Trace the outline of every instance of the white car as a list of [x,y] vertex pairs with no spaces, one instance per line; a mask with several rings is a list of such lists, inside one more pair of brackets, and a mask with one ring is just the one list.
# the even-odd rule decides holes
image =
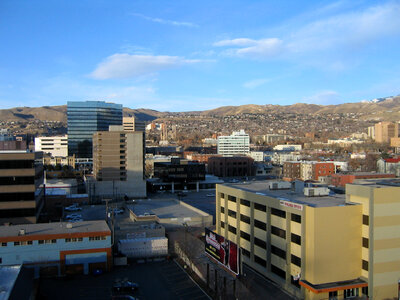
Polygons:
[[114,214],[119,215],[117,214],[121,214],[125,211],[122,209],[117,209],[117,208],[113,210]]
[[214,197],[216,195],[211,193],[206,195],[208,197]]
[[65,218],[69,220],[70,219],[75,219],[80,218],[81,220],[82,216],[81,214],[70,214],[65,217]]
[[81,208],[76,205],[72,205],[64,208],[66,209],[64,210],[69,211],[80,211],[83,209]]

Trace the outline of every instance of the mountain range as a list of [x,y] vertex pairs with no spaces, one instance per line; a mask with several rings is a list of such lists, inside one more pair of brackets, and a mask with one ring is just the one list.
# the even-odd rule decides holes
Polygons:
[[[225,106],[210,110],[186,112],[161,112],[154,110],[141,108],[135,109],[124,107],[124,116],[135,116],[139,119],[145,121],[151,121],[159,118],[163,118],[175,116],[188,116],[195,115],[208,117],[217,116],[237,115],[246,113],[251,114],[279,114],[283,113],[304,114],[310,114],[314,115],[321,114],[331,114],[340,113],[344,114],[357,113],[362,113],[361,119],[368,120],[377,120],[400,121],[400,96],[396,96],[352,103],[348,103],[336,105],[322,105],[299,103],[284,106],[267,104],[265,105],[256,105],[252,104],[237,106]],[[13,108],[0,110],[0,121],[12,121],[29,122],[34,120],[49,121],[56,121],[66,123],[67,119],[67,105],[60,106],[24,107]]]

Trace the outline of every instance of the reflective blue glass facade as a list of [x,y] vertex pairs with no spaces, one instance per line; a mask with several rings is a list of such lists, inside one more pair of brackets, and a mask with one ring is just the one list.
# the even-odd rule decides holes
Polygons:
[[122,110],[123,108],[121,104],[108,103],[101,101],[84,101],[80,102],[67,102],[67,109],[68,133],[68,155],[71,157],[74,153],[77,158],[92,158],[92,138],[94,132],[101,131],[108,131],[110,125],[122,125]]

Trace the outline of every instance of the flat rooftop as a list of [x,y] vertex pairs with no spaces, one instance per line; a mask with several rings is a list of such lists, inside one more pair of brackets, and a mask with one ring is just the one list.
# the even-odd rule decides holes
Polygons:
[[172,200],[137,200],[136,204],[128,206],[137,216],[144,215],[145,213],[154,214],[160,219],[169,218],[182,218],[203,216],[198,212],[187,207],[181,204],[178,201],[170,199]]
[[39,235],[68,234],[72,233],[89,232],[111,232],[107,224],[103,219],[99,221],[84,221],[80,222],[72,223],[72,228],[67,228],[68,222],[49,223],[27,224],[3,226],[0,226],[0,238],[5,237],[11,237],[18,236],[21,230],[25,230],[25,236]]
[[329,196],[320,196],[308,197],[301,193],[296,193],[290,189],[280,190],[269,190],[269,183],[272,181],[254,181],[256,182],[240,183],[235,183],[223,184],[227,186],[261,195],[270,197],[282,200],[315,207],[327,207],[336,206],[351,205],[353,204],[346,203],[346,198],[344,194],[338,194],[330,192]]

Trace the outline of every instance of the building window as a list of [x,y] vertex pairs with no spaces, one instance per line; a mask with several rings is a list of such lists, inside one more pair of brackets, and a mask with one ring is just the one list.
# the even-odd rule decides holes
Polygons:
[[266,242],[262,240],[255,237],[254,240],[254,244],[264,249],[266,249]]
[[365,248],[369,248],[369,239],[368,238],[364,238],[363,236],[362,241],[362,246]]
[[271,226],[271,233],[275,235],[284,239],[286,238],[286,231],[281,229],[274,226]]
[[240,204],[245,206],[250,207],[250,201],[244,199],[240,199]]
[[224,207],[221,207],[221,213],[225,213],[225,211]]
[[248,241],[250,241],[250,235],[248,233],[241,231],[240,232],[240,237]]
[[236,197],[229,195],[228,196],[228,201],[230,201],[236,203]]
[[19,246],[20,244],[20,242],[14,242],[14,246]]
[[298,279],[296,280],[295,281],[294,276],[291,276],[291,284],[300,289],[301,287],[299,283],[299,280]]
[[266,260],[263,259],[256,255],[254,255],[254,261],[258,264],[264,267],[266,267]]
[[7,246],[7,242],[2,242],[1,245],[2,247],[6,247]]
[[286,251],[279,248],[273,245],[271,245],[271,253],[272,253],[276,255],[281,258],[286,260]]
[[286,212],[279,209],[271,208],[271,214],[282,218],[286,218]]
[[257,204],[259,203],[254,203],[254,208],[261,211],[266,212],[266,207],[265,205]]
[[362,287],[362,294],[368,296],[368,286],[366,287]]
[[65,241],[65,242],[69,243],[67,242],[82,242],[83,240],[83,238],[66,238]]
[[240,214],[240,220],[248,224],[250,224],[250,218],[249,217],[242,214]]
[[362,260],[362,269],[368,271],[368,261]]
[[369,225],[369,216],[367,215],[363,215],[363,224],[365,225]]
[[266,223],[260,221],[256,219],[254,219],[254,226],[265,231],[266,229]]
[[292,263],[297,266],[301,267],[301,258],[298,257],[292,254],[291,255],[291,263]]
[[293,214],[292,212],[291,216],[291,220],[298,223],[301,223],[301,216],[296,214]]
[[284,279],[286,278],[286,272],[272,264],[271,265],[271,272],[275,273],[275,274]]
[[338,293],[337,291],[331,291],[333,292],[329,292],[329,299],[333,299],[331,300],[337,299]]
[[225,228],[225,223],[222,221],[220,222],[221,228]]
[[224,198],[224,193],[220,193],[220,198],[224,199],[222,198]]
[[228,216],[235,218],[236,218],[236,212],[229,209],[228,210]]
[[354,297],[358,297],[359,295],[358,288],[354,288],[352,289],[348,289],[344,290],[344,299],[352,298]]
[[295,243],[296,244],[301,245],[301,238],[300,236],[293,233],[291,233],[291,242]]
[[243,248],[241,248],[242,250],[242,254],[247,257],[250,258],[250,252],[247,250]]
[[230,225],[228,225],[228,231],[230,231],[232,233],[236,234],[236,228]]
[[93,241],[106,240],[106,237],[104,236],[95,236],[93,237],[89,237],[89,241]]

